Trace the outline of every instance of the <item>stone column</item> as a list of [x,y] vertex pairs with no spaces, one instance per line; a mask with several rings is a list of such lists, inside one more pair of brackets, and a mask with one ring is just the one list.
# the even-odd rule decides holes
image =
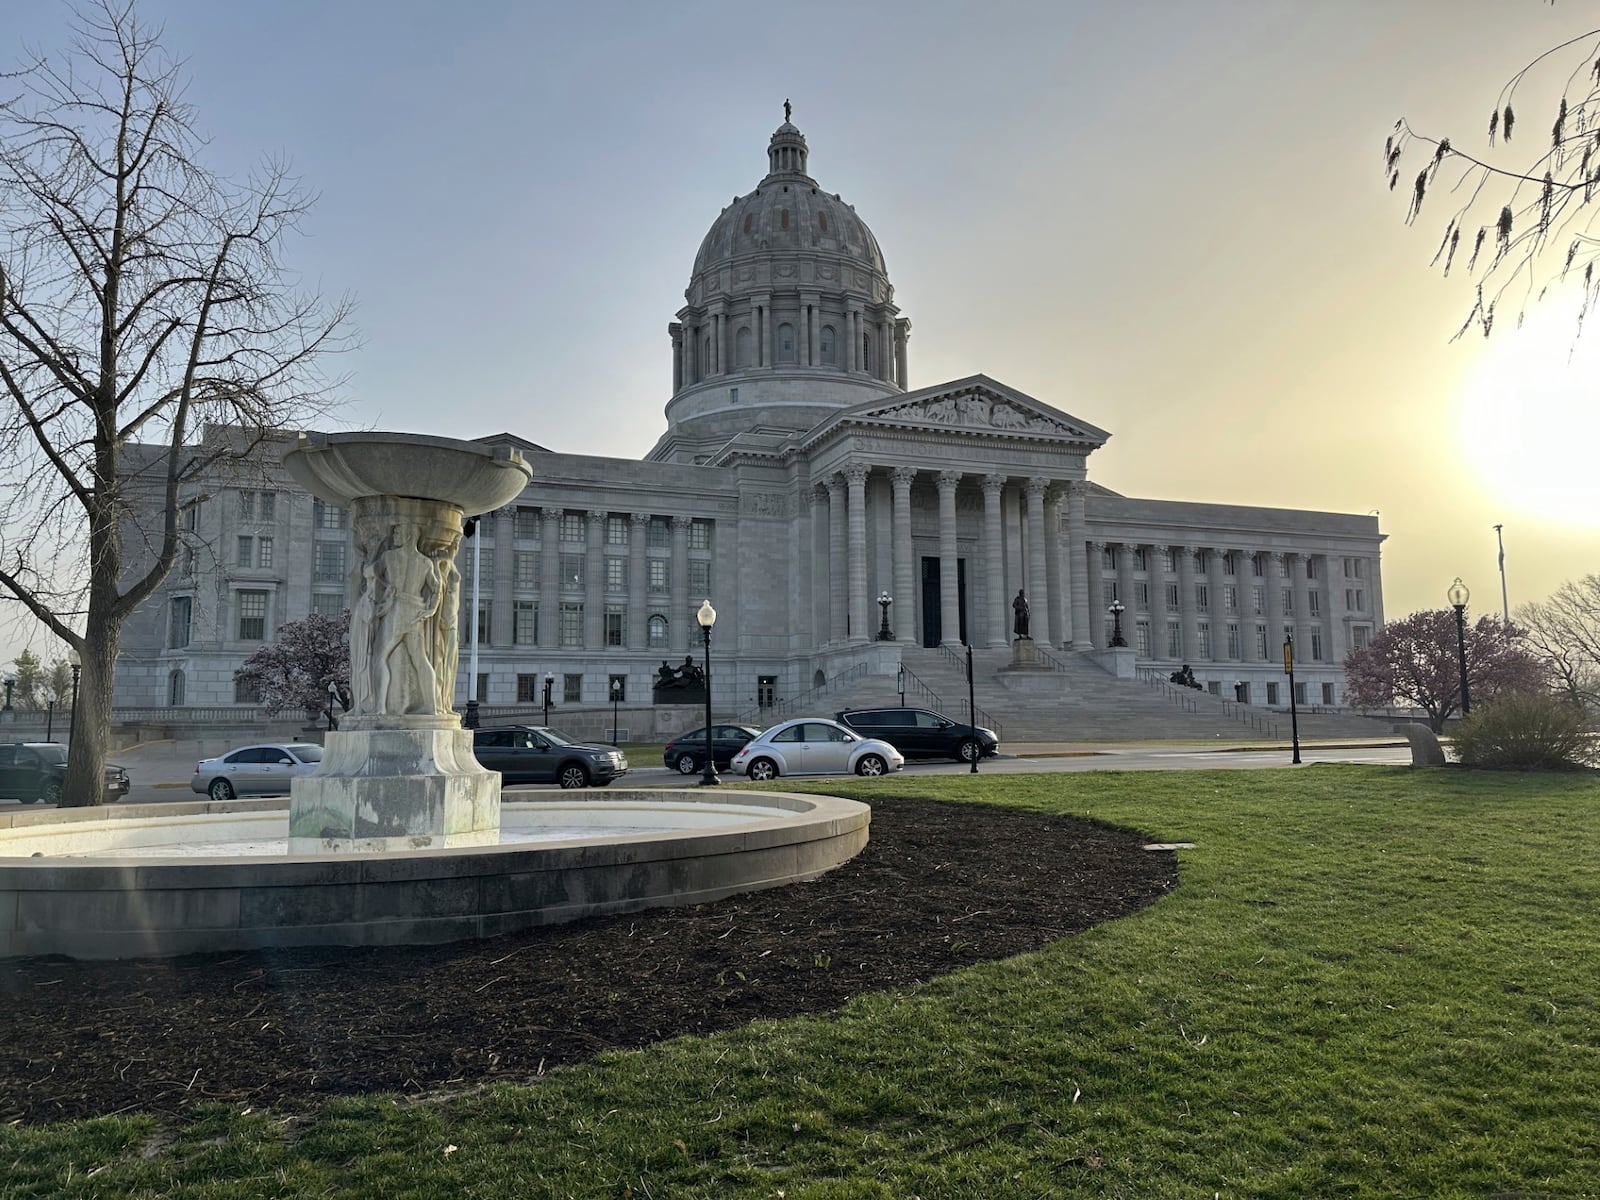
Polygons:
[[1001,474],[988,474],[983,477],[981,483],[984,500],[984,553],[988,634],[986,643],[991,647],[1005,648],[1009,643],[1010,629],[1008,618],[1010,613],[1006,592],[1004,573],[1004,533],[1002,517],[1002,498],[1006,477]]
[[1166,599],[1165,556],[1168,549],[1164,544],[1149,547],[1148,573],[1150,592],[1150,605],[1149,618],[1151,633],[1151,659],[1168,659],[1168,613]]
[[919,643],[918,598],[915,591],[916,580],[912,534],[910,493],[916,474],[915,468],[897,467],[891,473],[893,528],[893,576],[894,598],[898,612],[899,639]]
[[1093,648],[1089,600],[1089,579],[1085,557],[1086,531],[1085,497],[1087,484],[1083,481],[1071,481],[1067,488],[1068,515],[1067,558],[1072,612],[1073,649],[1082,651]]
[[754,303],[757,345],[756,365],[761,368],[769,368],[774,357],[770,349],[771,333],[770,306],[770,297],[759,297]]
[[1026,565],[1030,610],[1030,636],[1037,646],[1047,649],[1051,648],[1048,612],[1047,575],[1045,559],[1045,547],[1044,496],[1051,482],[1045,477],[1029,477],[1025,485],[1027,538]]
[[910,320],[901,318],[895,324],[897,334],[895,350],[897,382],[902,391],[909,391],[908,372],[908,343],[911,330]]
[[590,648],[600,648],[604,643],[605,578],[604,563],[606,510],[595,509],[587,511],[584,592],[584,645]]
[[956,490],[962,476],[960,471],[941,471],[937,477],[939,512],[940,600],[941,608],[941,645],[961,646],[960,623]]
[[809,296],[802,299],[806,322],[806,365],[815,367],[820,364],[820,336],[821,320],[819,296]]
[[1195,547],[1185,545],[1177,548],[1179,573],[1179,593],[1183,638],[1183,661],[1190,664],[1199,661],[1198,615],[1195,591]]
[[560,537],[561,509],[546,507],[542,511],[540,554],[539,647],[549,650],[560,646],[559,614],[561,582],[559,567],[560,561]]
[[1086,548],[1089,567],[1089,636],[1095,649],[1105,649],[1109,647],[1109,618],[1106,613],[1106,572],[1104,558],[1109,543],[1097,540],[1089,543]]
[[832,580],[830,574],[830,525],[830,497],[827,488],[814,484],[812,499],[812,550],[811,593],[810,600],[812,613],[813,647],[825,646],[831,638],[830,627],[830,599],[832,591]]
[[1062,573],[1061,530],[1062,487],[1057,483],[1047,491],[1044,504],[1044,532],[1046,583],[1049,627],[1054,645],[1063,648],[1071,645],[1070,626]]
[[721,319],[720,314],[710,311],[707,315],[709,343],[705,373],[707,377],[720,373],[720,335]]
[[645,650],[648,638],[647,628],[648,606],[647,593],[648,571],[647,543],[650,513],[632,513],[630,519],[630,534],[628,580],[628,621],[627,644],[633,650]]
[[1135,595],[1134,562],[1136,546],[1123,541],[1118,548],[1118,598],[1124,607],[1121,622],[1123,636],[1129,647],[1137,646],[1135,625],[1138,619]]
[[673,391],[675,395],[684,385],[683,356],[683,347],[684,341],[682,325],[675,322],[669,324],[668,332],[672,347],[673,367]]
[[1228,552],[1225,548],[1217,547],[1211,550],[1209,589],[1210,595],[1210,619],[1212,634],[1212,660],[1221,664],[1230,661],[1227,643],[1227,628],[1230,618],[1225,601],[1225,590],[1228,577],[1225,573],[1225,558]]
[[871,640],[874,627],[871,610],[873,601],[867,586],[866,507],[865,485],[869,470],[865,463],[851,462],[844,469],[848,495],[848,601],[850,640],[857,643]]
[[836,644],[845,640],[847,625],[847,555],[846,542],[847,532],[846,481],[842,475],[834,474],[827,482],[829,505],[829,533],[828,556],[829,599],[828,644]]
[[1268,656],[1269,661],[1281,653],[1286,616],[1283,611],[1282,591],[1288,580],[1283,573],[1284,556],[1281,551],[1269,552],[1266,570],[1264,593],[1268,633]]
[[1336,617],[1336,604],[1342,605],[1342,591],[1336,596],[1332,572],[1333,560],[1325,554],[1316,556],[1320,564],[1321,620],[1327,657],[1330,663],[1341,666],[1348,648],[1345,644],[1344,623]]
[[[1308,663],[1313,661],[1310,656],[1310,631],[1318,622],[1311,615],[1309,609],[1309,584],[1306,565],[1308,560],[1306,555],[1296,553],[1288,557],[1294,608],[1293,623],[1295,627],[1296,659]],[[1325,640],[1322,649],[1326,657],[1328,648]]]
[[889,330],[890,326],[886,320],[881,320],[877,323],[878,357],[879,366],[878,377],[893,383],[894,371],[893,345]]
[[671,517],[670,595],[672,608],[669,614],[669,640],[674,651],[683,652],[688,650],[691,644],[691,626],[698,640],[698,629],[693,616],[698,604],[692,604],[688,592],[688,533],[693,519],[682,514]]

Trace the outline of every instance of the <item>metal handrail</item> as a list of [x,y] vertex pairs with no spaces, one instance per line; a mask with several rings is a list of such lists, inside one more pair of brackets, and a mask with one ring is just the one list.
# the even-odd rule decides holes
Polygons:
[[1269,737],[1280,737],[1278,724],[1263,715],[1258,708],[1230,700],[1202,689],[1182,688],[1174,685],[1155,668],[1142,667],[1137,669],[1136,676],[1147,685],[1160,690],[1187,712],[1199,713],[1198,697],[1203,696],[1220,704],[1225,715]]
[[734,719],[734,723],[771,724],[774,719],[786,719],[798,707],[811,705],[815,700],[837,688],[844,683],[868,674],[868,663],[862,662],[797,696],[776,702],[770,706],[743,710]]
[[[993,717],[983,709],[970,704],[963,698],[956,701],[957,710],[967,709],[968,723],[976,726],[981,725],[999,732],[998,724]],[[967,659],[965,654],[956,652],[952,647],[941,642],[936,648],[961,672],[964,681],[967,668]],[[937,702],[932,706],[943,711],[944,704]]]
[[[915,689],[920,693],[928,707],[941,712],[945,711],[946,705],[941,696],[925,683],[910,670],[901,666],[906,678],[913,681]],[[976,708],[975,713],[968,712],[968,724],[978,725],[995,731],[997,735],[1002,732],[996,719],[984,709]],[[957,702],[958,710],[969,707],[963,699]],[[960,669],[965,673],[965,660],[963,655],[960,660]]]

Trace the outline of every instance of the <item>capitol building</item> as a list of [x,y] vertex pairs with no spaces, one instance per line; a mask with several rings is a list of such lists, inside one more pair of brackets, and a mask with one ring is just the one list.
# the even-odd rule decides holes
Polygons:
[[[879,241],[851,205],[812,177],[806,138],[787,118],[771,136],[764,177],[715,217],[694,258],[683,305],[668,324],[671,388],[664,431],[642,462],[558,451],[508,432],[475,440],[520,449],[534,474],[522,496],[479,522],[478,679],[469,681],[464,647],[457,694],[492,706],[537,703],[551,674],[557,704],[648,706],[660,666],[702,654],[695,610],[709,596],[718,613],[712,641],[713,701],[719,715],[759,720],[759,711],[813,698],[818,713],[845,706],[858,688],[933,672],[955,646],[975,649],[985,692],[1003,689],[1013,661],[1013,599],[1025,594],[1037,669],[1094,666],[1113,679],[1189,666],[1201,687],[1235,702],[1288,705],[1281,644],[1293,634],[1298,701],[1338,707],[1343,701],[1342,659],[1382,625],[1380,533],[1376,516],[1127,497],[1094,482],[1089,461],[1110,433],[987,375],[913,387],[912,322],[900,312]],[[347,512],[312,500],[278,466],[285,440],[263,444],[247,471],[189,487],[181,517],[187,543],[178,568],[125,628],[115,685],[118,707],[220,707],[253,704],[232,673],[283,625],[315,612],[336,618],[350,603],[353,561]],[[463,606],[469,605],[473,542],[462,542]],[[239,438],[241,431],[214,427],[205,440]]]

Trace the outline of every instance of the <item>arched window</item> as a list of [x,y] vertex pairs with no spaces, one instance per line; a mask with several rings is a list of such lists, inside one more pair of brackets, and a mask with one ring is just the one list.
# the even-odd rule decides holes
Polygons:
[[185,705],[186,680],[184,671],[176,668],[169,673],[168,706],[177,707]]
[[752,363],[753,337],[749,326],[741,326],[737,331],[735,337],[735,363],[738,368],[748,368]]
[[784,323],[779,325],[777,330],[778,346],[777,358],[780,363],[794,363],[796,360],[794,328],[791,324]]
[[835,350],[835,329],[830,325],[824,325],[820,333],[820,353],[822,365],[836,365]]
[[825,686],[827,681],[826,676],[823,670],[817,669],[814,674],[813,681],[813,685],[814,689],[819,689]]
[[872,341],[870,335],[863,333],[862,338],[862,370],[870,374],[874,373],[872,354]]
[[711,346],[711,340],[708,335],[703,342],[703,350],[701,374],[706,375],[716,373],[716,365],[712,359]]
[[668,641],[668,627],[666,618],[660,614],[652,614],[648,620],[647,629],[648,646],[652,649],[663,649],[667,647]]

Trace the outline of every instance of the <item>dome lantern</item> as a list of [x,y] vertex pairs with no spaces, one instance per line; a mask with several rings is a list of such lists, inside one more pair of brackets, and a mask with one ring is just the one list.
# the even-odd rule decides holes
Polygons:
[[787,98],[784,103],[785,121],[772,135],[769,145],[769,177],[781,175],[806,176],[808,147],[803,134],[791,123],[792,107]]

